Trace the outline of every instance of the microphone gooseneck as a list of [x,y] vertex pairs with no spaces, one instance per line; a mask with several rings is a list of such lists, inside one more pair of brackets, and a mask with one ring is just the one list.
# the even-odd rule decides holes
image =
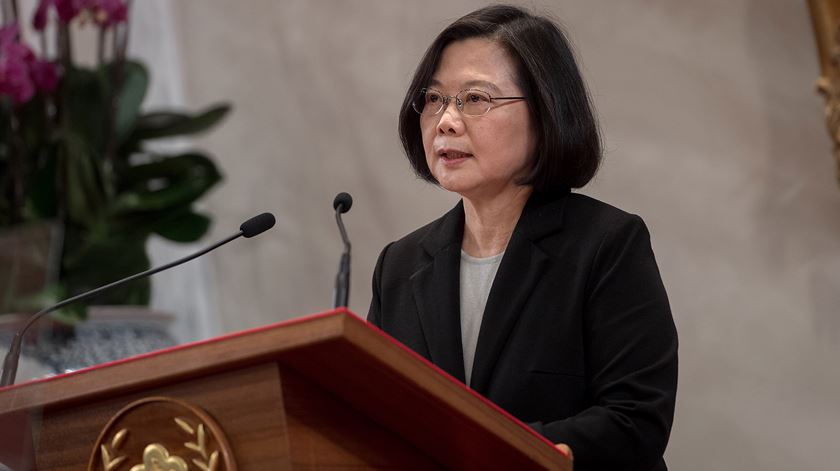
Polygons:
[[0,387],[12,385],[15,379],[21,352],[23,338],[28,329],[38,320],[45,315],[67,305],[93,297],[105,291],[118,287],[135,280],[147,277],[190,261],[207,253],[242,236],[252,237],[269,229],[274,225],[274,216],[269,213],[264,213],[246,221],[240,227],[240,231],[204,249],[185,257],[156,268],[150,269],[66,299],[52,306],[46,308],[32,315],[24,326],[16,332],[4,360],[2,375],[0,379]]
[[348,305],[350,282],[350,259],[351,245],[342,219],[341,214],[348,212],[352,205],[352,198],[347,192],[341,192],[335,198],[333,204],[335,211],[336,222],[338,226],[344,247],[344,251],[341,256],[338,272],[336,278],[334,292],[334,308],[345,307]]
[[349,254],[351,245],[344,226],[341,214],[348,212],[352,206],[353,201],[351,195],[345,192],[341,192],[334,198],[333,206],[336,211],[336,215],[335,216],[345,250],[345,252]]

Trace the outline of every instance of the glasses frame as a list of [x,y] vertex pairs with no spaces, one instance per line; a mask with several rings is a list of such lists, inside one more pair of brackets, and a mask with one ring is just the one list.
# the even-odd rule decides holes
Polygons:
[[[421,96],[425,96],[426,93],[431,90],[439,94],[443,99],[440,109],[433,113],[422,112],[417,109],[416,102],[412,101],[411,106],[413,110],[422,116],[434,116],[440,114],[447,108],[453,98],[455,101],[456,107],[463,116],[477,117],[486,115],[494,108],[493,101],[498,100],[526,100],[527,98],[523,96],[512,96],[494,97],[488,92],[484,90],[476,88],[470,88],[459,90],[453,97],[445,94],[439,90],[432,88],[422,88],[420,91]],[[486,111],[481,114],[469,114],[464,112],[464,101],[457,97],[463,93],[471,91],[480,92],[487,95],[490,102]]]

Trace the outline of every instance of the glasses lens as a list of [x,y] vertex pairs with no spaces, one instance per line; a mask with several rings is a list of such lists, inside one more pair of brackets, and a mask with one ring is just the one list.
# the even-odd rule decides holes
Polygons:
[[490,110],[491,104],[491,98],[489,94],[479,90],[466,90],[459,93],[457,98],[462,105],[462,112],[467,115],[476,116],[484,115]]
[[420,114],[437,114],[443,106],[444,102],[444,96],[439,92],[429,89],[422,89],[412,103],[414,110]]

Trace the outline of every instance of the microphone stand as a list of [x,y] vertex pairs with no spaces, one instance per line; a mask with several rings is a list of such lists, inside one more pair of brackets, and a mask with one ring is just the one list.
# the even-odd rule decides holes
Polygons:
[[[350,278],[350,261],[351,245],[342,219],[341,214],[347,212],[352,204],[352,199],[348,193],[340,193],[334,202],[336,222],[340,232],[344,247],[344,251],[341,256],[338,272],[336,276],[334,295],[334,308],[347,307],[349,298]],[[346,199],[343,198],[346,194]]]

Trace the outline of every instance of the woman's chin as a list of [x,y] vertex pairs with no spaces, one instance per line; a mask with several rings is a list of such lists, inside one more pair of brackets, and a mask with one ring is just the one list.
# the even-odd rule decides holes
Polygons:
[[462,196],[464,196],[475,190],[476,185],[470,183],[458,178],[441,178],[443,179],[438,179],[439,185],[442,188],[447,191],[460,194]]

